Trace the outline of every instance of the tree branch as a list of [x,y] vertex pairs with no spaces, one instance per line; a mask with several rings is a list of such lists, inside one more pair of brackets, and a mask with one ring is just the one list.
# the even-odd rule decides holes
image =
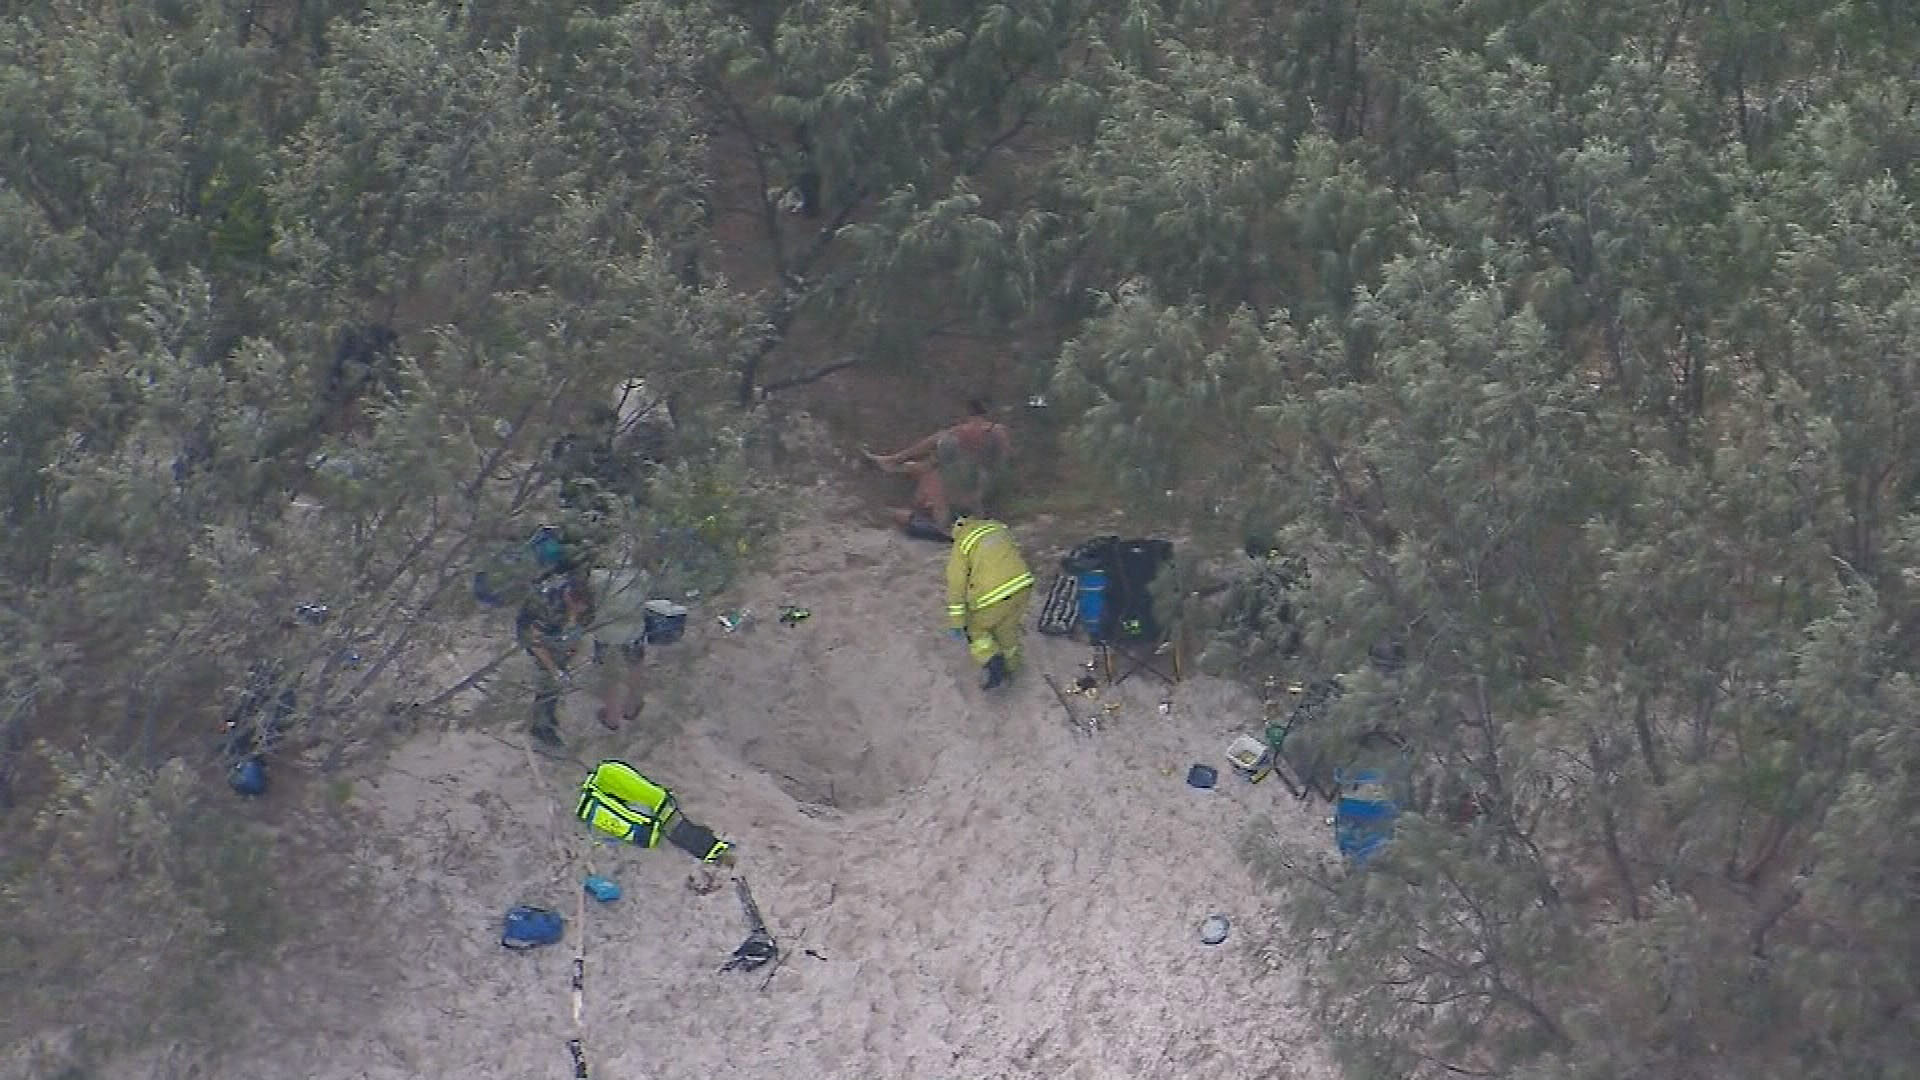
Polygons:
[[519,650],[519,645],[514,645],[504,649],[489,661],[452,686],[442,691],[432,698],[420,704],[421,708],[429,710],[438,708],[463,693],[476,687],[497,670]]
[[846,203],[842,205],[831,220],[820,229],[815,241],[793,266],[793,275],[803,280],[826,252],[840,230],[848,224],[856,211],[865,205],[872,192],[863,184],[856,189]]
[[1024,131],[1038,111],[1038,104],[1030,101],[1007,129],[991,139],[963,164],[962,171],[963,175],[973,175],[983,168],[992,154]]
[[759,387],[759,394],[766,395],[819,381],[835,373],[857,366],[860,361],[856,358],[843,358],[799,375],[766,383]]

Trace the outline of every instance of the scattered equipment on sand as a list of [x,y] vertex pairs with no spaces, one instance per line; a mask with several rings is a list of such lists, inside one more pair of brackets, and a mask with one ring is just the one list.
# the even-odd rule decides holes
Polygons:
[[1200,934],[1202,944],[1211,946],[1223,943],[1228,937],[1230,930],[1230,922],[1226,916],[1218,914],[1210,915],[1202,924]]
[[1275,752],[1262,738],[1243,733],[1235,738],[1226,751],[1226,756],[1230,764],[1252,783],[1258,783],[1273,771]]
[[680,641],[684,634],[688,610],[685,606],[665,599],[649,599],[643,607],[643,628],[645,644],[670,644]]
[[1071,632],[1075,625],[1093,647],[1108,685],[1117,685],[1136,673],[1147,672],[1170,686],[1184,678],[1183,659],[1173,621],[1155,611],[1152,584],[1174,564],[1174,545],[1165,539],[1104,536],[1086,540],[1061,559],[1062,575],[1076,581],[1072,589],[1060,586],[1057,606],[1064,607],[1071,593],[1073,610],[1050,616],[1043,611],[1043,632]]
[[633,766],[614,758],[601,761],[582,785],[575,816],[611,836],[645,848],[656,848],[663,839],[705,863],[731,864],[731,844],[716,837],[712,830],[687,820],[672,792],[638,772]]
[[583,887],[588,894],[601,903],[609,903],[619,899],[622,894],[617,882],[599,875],[589,875],[584,879]]
[[1064,691],[1051,674],[1046,674],[1043,679],[1059,701],[1065,711],[1071,726],[1081,733],[1091,736],[1098,733],[1098,715],[1082,718],[1073,707],[1068,698],[1069,691]]
[[512,907],[505,915],[501,940],[502,946],[515,951],[522,951],[557,943],[564,937],[564,919],[559,913],[549,909],[526,905]]
[[1070,634],[1079,623],[1079,579],[1072,574],[1063,572],[1055,577],[1043,602],[1037,625],[1038,630],[1043,634],[1051,636],[1065,636]]
[[730,959],[722,966],[721,971],[752,971],[780,958],[780,949],[768,929],[744,877],[735,877],[735,887],[749,926],[749,935],[733,952]]

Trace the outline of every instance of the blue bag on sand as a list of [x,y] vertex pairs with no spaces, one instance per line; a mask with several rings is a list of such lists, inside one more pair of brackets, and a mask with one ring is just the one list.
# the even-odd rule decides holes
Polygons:
[[549,909],[520,905],[509,910],[505,917],[501,944],[509,949],[522,950],[558,943],[564,937],[564,920],[560,914]]
[[611,902],[619,899],[621,892],[617,883],[600,875],[588,875],[584,881],[585,891],[595,899],[603,903]]

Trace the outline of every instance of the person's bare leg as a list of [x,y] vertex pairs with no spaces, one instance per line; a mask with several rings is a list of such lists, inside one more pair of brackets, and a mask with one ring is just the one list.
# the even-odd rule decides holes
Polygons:
[[923,458],[933,453],[938,439],[943,432],[936,432],[899,451],[888,454],[875,454],[867,449],[862,452],[870,462],[890,471],[896,468],[905,466],[917,459]]
[[896,474],[911,473],[920,462],[912,460],[900,461],[893,461],[887,456],[881,456],[868,453],[868,460],[883,472],[890,474]]
[[623,723],[632,722],[640,716],[645,706],[645,676],[644,661],[628,661],[625,683],[627,696],[620,714]]
[[610,730],[617,730],[638,717],[644,708],[644,661],[630,659],[617,653],[604,660],[604,689],[598,718],[603,726]]
[[634,696],[634,679],[631,672],[626,670],[626,661],[615,654],[603,661],[601,700],[599,711],[599,724],[614,733],[627,718],[630,701]]
[[934,520],[936,527],[943,532],[951,531],[953,521],[953,512],[942,487],[936,483],[928,494],[926,501],[926,505]]
[[914,500],[916,507],[925,509],[932,517],[936,527],[944,532],[950,530],[952,525],[952,509],[938,467],[931,462],[917,462],[908,469],[917,478]]

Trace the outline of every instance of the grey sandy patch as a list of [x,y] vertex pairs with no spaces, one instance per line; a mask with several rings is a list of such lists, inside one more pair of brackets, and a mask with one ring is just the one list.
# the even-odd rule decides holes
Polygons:
[[[478,733],[418,736],[355,793],[368,832],[363,854],[380,901],[364,918],[387,960],[374,980],[321,964],[290,963],[278,976],[357,1013],[284,1011],[271,1039],[221,1072],[273,1080],[455,1075],[478,1080],[569,1074],[571,944],[586,940],[586,1046],[594,1075],[745,1080],[959,1077],[1167,1080],[1188,1075],[1330,1077],[1320,1038],[1299,1004],[1298,971],[1253,962],[1251,947],[1199,948],[1194,932],[1209,913],[1238,912],[1233,941],[1254,943],[1264,895],[1235,851],[1236,836],[1257,816],[1306,841],[1324,832],[1314,811],[1296,807],[1278,784],[1247,785],[1223,769],[1219,789],[1202,799],[1183,784],[1188,763],[1216,758],[1230,733],[1255,722],[1257,706],[1224,685],[1195,679],[1170,693],[1141,677],[1102,697],[1124,706],[1095,739],[1076,732],[1039,678],[984,696],[966,656],[941,631],[943,553],[879,530],[812,524],[784,535],[777,564],[726,599],[770,615],[786,602],[807,606],[813,617],[791,629],[768,618],[747,633],[727,635],[702,611],[662,677],[659,698],[683,712],[670,739],[605,745],[676,789],[691,815],[739,844],[745,874],[776,938],[802,948],[766,978],[717,971],[747,929],[730,888],[699,895],[685,886],[696,864],[681,853],[592,845],[569,815],[578,770],[542,760],[536,780],[519,749]],[[592,905],[566,948],[505,955],[497,943],[499,913],[522,901],[575,911],[581,882],[560,853],[570,846],[623,888],[620,902]],[[1078,675],[1085,648],[1031,637],[1033,674]]]

